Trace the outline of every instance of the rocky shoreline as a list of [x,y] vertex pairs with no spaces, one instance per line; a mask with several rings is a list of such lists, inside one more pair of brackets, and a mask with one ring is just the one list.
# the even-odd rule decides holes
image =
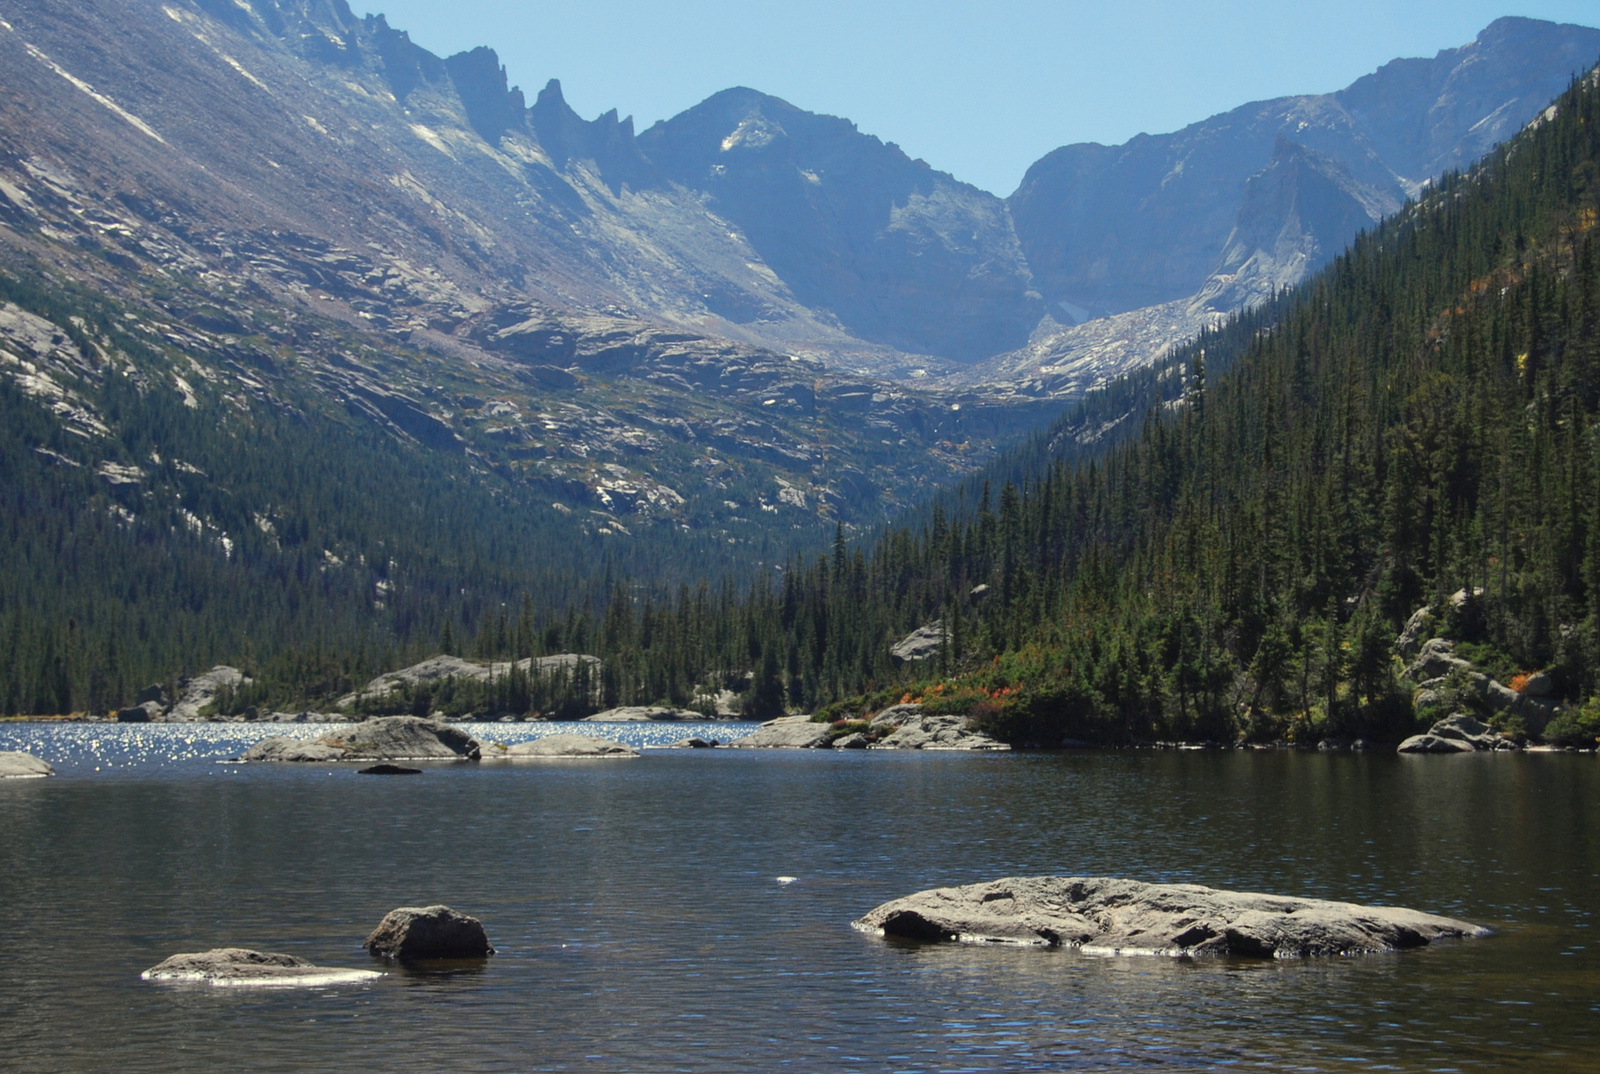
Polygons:
[[[1568,710],[1560,701],[1553,675],[1542,671],[1516,676],[1507,686],[1473,664],[1440,632],[1446,624],[1430,606],[1415,611],[1393,643],[1393,654],[1406,664],[1399,681],[1409,685],[1418,714],[1444,714],[1423,731],[1397,743],[1325,736],[1312,741],[1146,741],[1097,745],[1069,739],[1047,746],[1016,747],[984,732],[965,714],[928,713],[921,704],[902,703],[854,718],[822,723],[807,715],[784,716],[761,723],[755,732],[731,741],[688,738],[672,744],[683,748],[945,750],[1001,752],[1017,748],[1108,749],[1287,749],[1324,752],[1395,750],[1404,754],[1447,754],[1481,752],[1576,752],[1600,750],[1600,742],[1552,732],[1552,742],[1540,744],[1537,737]],[[408,699],[411,692],[450,682],[486,682],[509,674],[596,673],[603,665],[597,656],[566,653],[511,662],[477,663],[444,654],[375,678],[362,689],[337,699],[334,712],[262,712],[249,708],[223,715],[219,701],[251,685],[252,680],[237,668],[222,665],[176,682],[175,697],[156,684],[140,692],[138,704],[106,717],[70,717],[85,722],[144,722],[325,723],[367,727],[400,717],[364,714]],[[735,721],[727,695],[718,697],[715,715],[664,706],[621,706],[597,712],[574,722],[605,724]],[[268,740],[275,755],[245,759],[315,761],[370,758],[332,735],[310,742],[288,738]],[[936,623],[910,636],[895,648],[902,663],[928,659],[944,636]],[[1449,616],[1469,613],[1474,596],[1463,589],[1444,602]],[[538,715],[487,714],[460,721],[478,723],[538,721]],[[498,747],[497,756],[550,756],[554,747],[525,747]],[[389,752],[377,759],[456,759],[454,751],[413,755]],[[449,723],[441,711],[428,718],[442,726]]]

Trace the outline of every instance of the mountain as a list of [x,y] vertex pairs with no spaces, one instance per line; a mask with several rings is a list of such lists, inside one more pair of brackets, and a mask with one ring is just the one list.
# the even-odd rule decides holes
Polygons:
[[638,141],[643,152],[671,181],[706,194],[708,208],[739,227],[766,262],[806,306],[830,311],[851,334],[913,353],[935,354],[968,363],[1020,345],[1044,311],[1002,202],[860,132],[847,120],[813,114],[752,90],[732,88],[645,132]]
[[963,374],[967,382],[1034,379],[1034,390],[1073,389],[1153,358],[1226,314],[1298,281],[1342,251],[1358,232],[1394,212],[1444,172],[1465,167],[1527,123],[1600,55],[1600,29],[1502,17],[1462,48],[1443,50],[1431,59],[1399,59],[1337,92],[1253,102],[1170,134],[1139,136],[1119,147],[1084,143],[1058,148],[1033,165],[1007,203],[1036,286],[1064,328],[1039,332],[1027,347]]
[[[1050,347],[1052,326],[1015,206],[958,182],[850,125],[747,90],[732,90],[640,135],[613,112],[584,121],[548,83],[530,105],[488,48],[438,58],[375,15],[358,19],[342,0],[33,0],[0,19],[0,447],[10,556],[0,567],[0,628],[31,670],[12,698],[123,696],[91,668],[122,667],[129,681],[250,651],[269,657],[344,644],[340,674],[438,638],[442,623],[473,632],[526,595],[546,618],[593,607],[624,577],[664,584],[775,568],[839,532],[877,526],[1060,412],[1056,382],[963,384],[953,375],[995,347]],[[1368,167],[1278,129],[1236,190],[1235,241],[1217,237],[1218,277],[1288,279],[1309,261],[1304,236],[1330,251],[1368,193]],[[1439,143],[1431,161],[1469,144],[1449,133],[1491,104],[1508,124],[1522,99],[1473,81],[1474,69],[1521,86],[1532,52],[1499,47],[1427,101],[1460,100],[1438,138],[1404,134],[1425,108],[1368,91],[1366,124],[1400,147]]]
[[[1431,59],[1400,59],[1334,93],[1256,101],[1166,135],[1141,135],[1120,147],[1083,143],[1059,148],[1032,165],[1008,203],[1037,286],[1055,310],[1108,315],[1187,298],[1205,287],[1237,228],[1252,226],[1239,215],[1262,207],[1245,203],[1252,178],[1275,165],[1287,142],[1339,163],[1346,174],[1341,180],[1370,225],[1395,210],[1441,173],[1470,164],[1545,108],[1575,74],[1588,69],[1600,54],[1600,30],[1506,17],[1491,24],[1469,46],[1441,51]],[[1342,242],[1306,266],[1312,270],[1342,251]]]

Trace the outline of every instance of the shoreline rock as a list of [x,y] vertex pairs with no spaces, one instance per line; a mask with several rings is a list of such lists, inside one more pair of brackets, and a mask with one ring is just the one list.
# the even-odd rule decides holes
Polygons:
[[437,904],[425,907],[400,907],[389,912],[362,944],[373,956],[403,963],[437,960],[483,959],[495,954],[479,919],[457,912],[445,905]]
[[0,751],[0,779],[30,779],[50,777],[55,774],[53,767],[41,759],[25,751]]
[[869,722],[869,728],[894,727],[869,747],[873,749],[899,749],[1009,751],[1012,747],[970,727],[969,717],[962,715],[929,715],[917,704],[902,704],[883,710]]
[[216,986],[314,986],[374,979],[383,975],[379,972],[359,969],[321,967],[299,957],[239,948],[218,948],[203,952],[175,954],[140,974],[142,980],[170,982],[203,982]]
[[831,733],[831,725],[813,721],[809,714],[776,718],[762,723],[755,732],[725,744],[730,749],[774,748],[804,749],[813,748],[825,748]]
[[706,719],[702,714],[691,710],[651,706],[624,706],[603,711],[584,718],[578,722],[607,723],[663,722],[699,721]]
[[252,746],[239,760],[247,762],[321,763],[351,761],[454,760],[477,761],[481,755],[481,747],[477,740],[458,728],[437,721],[401,716],[374,719],[340,728],[313,741],[282,737],[266,738]]
[[1119,878],[1030,877],[927,890],[882,904],[853,923],[858,930],[919,940],[994,943],[1043,947],[1076,947],[1090,953],[1180,956],[1230,956],[1277,959],[1374,953],[1423,946],[1439,940],[1483,937],[1489,930],[1467,922],[1402,908],[1372,907],[1331,901],[1227,891],[1191,884],[1151,884]]
[[1476,752],[1489,751],[1513,751],[1519,748],[1515,742],[1499,734],[1471,714],[1458,713],[1435,722],[1427,732],[1409,737],[1399,744],[1397,752],[1406,754]]

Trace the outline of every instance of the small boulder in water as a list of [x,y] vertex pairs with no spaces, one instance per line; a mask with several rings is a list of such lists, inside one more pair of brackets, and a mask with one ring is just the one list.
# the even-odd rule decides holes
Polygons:
[[443,904],[425,907],[401,907],[389,912],[364,942],[364,946],[372,955],[404,963],[433,960],[481,959],[494,954],[481,922],[476,918],[459,913]]

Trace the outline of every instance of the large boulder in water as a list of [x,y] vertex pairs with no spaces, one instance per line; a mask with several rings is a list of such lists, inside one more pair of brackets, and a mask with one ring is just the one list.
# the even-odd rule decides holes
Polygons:
[[221,986],[259,985],[306,986],[370,979],[382,975],[370,970],[320,967],[300,957],[238,948],[220,948],[203,952],[174,955],[142,973],[142,979],[157,981],[196,981]]
[[54,775],[54,769],[45,761],[29,753],[21,751],[0,751],[0,779],[17,778],[40,778]]
[[402,962],[461,959],[482,959],[495,953],[478,918],[458,913],[444,904],[425,907],[401,907],[389,912],[363,943],[372,955]]
[[1347,903],[1224,891],[1192,884],[1152,884],[1117,878],[1031,877],[928,890],[881,905],[853,923],[860,930],[915,939],[1005,943],[1032,946],[1070,946],[1103,953],[1204,956],[1219,955],[1277,958],[1358,954],[1422,946],[1440,939],[1482,936],[1489,930],[1469,923],[1407,909],[1361,906]]
[[478,760],[482,752],[478,741],[460,729],[437,721],[407,716],[374,719],[340,728],[314,741],[282,737],[264,739],[245,752],[241,760],[256,762],[310,762],[428,760]]
[[807,715],[775,718],[765,722],[752,734],[728,743],[729,748],[813,748],[826,746],[832,727],[827,723],[814,721]]
[[554,734],[509,746],[502,755],[509,759],[552,759],[569,758],[592,759],[626,759],[640,756],[639,752],[631,747],[612,740],[576,734]]

